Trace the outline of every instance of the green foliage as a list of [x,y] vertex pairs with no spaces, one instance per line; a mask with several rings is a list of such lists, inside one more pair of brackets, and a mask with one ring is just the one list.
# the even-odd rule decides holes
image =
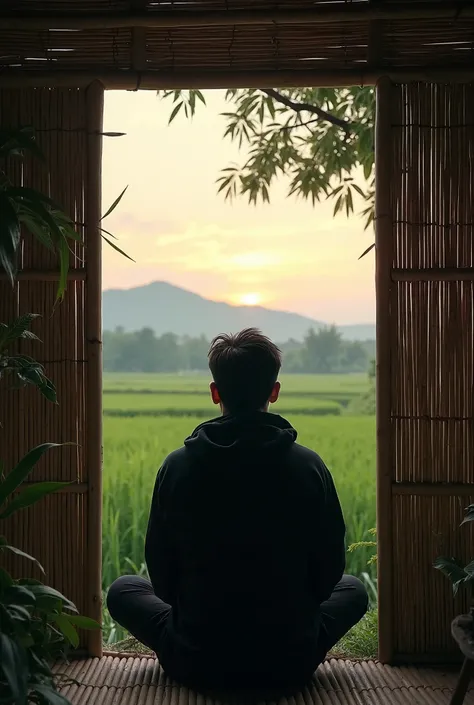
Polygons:
[[16,386],[23,386],[29,384],[36,386],[41,393],[51,402],[57,402],[56,391],[54,385],[46,375],[43,365],[29,356],[17,353],[9,353],[11,347],[19,340],[40,340],[37,336],[29,330],[32,321],[37,318],[37,314],[27,313],[15,319],[10,324],[0,323],[0,378],[9,376],[13,377]]
[[[82,240],[72,219],[64,213],[60,206],[47,196],[33,188],[14,185],[8,177],[5,168],[0,168],[0,267],[4,269],[13,285],[17,270],[17,255],[20,243],[22,227],[48,249],[55,254],[58,260],[60,272],[57,293],[57,300],[62,300],[66,288],[71,248],[77,243],[82,247]],[[0,129],[0,159],[22,158],[28,155],[44,161],[44,157],[36,142],[34,131],[32,127]],[[102,236],[111,246],[122,254],[129,257],[103,234],[115,237],[102,230]],[[108,211],[106,215],[111,214],[125,193],[125,189]]]
[[[368,548],[373,549],[377,548],[377,540],[360,540],[349,545],[347,550],[351,553],[360,549],[366,549]],[[368,566],[374,565],[377,561],[377,554],[373,553],[367,562]],[[367,531],[368,535],[375,537],[377,533],[376,528],[372,528]]]
[[[247,159],[240,165],[231,165],[223,169],[218,188],[227,200],[240,195],[246,195],[250,203],[269,202],[271,187],[281,175],[290,178],[289,194],[311,200],[313,204],[322,199],[333,199],[335,213],[342,212],[349,216],[354,212],[356,202],[361,199],[366,202],[361,212],[367,228],[372,224],[374,216],[374,143],[375,95],[372,87],[353,87],[349,88],[292,88],[275,91],[266,89],[228,89],[226,96],[231,109],[223,114],[228,122],[224,134],[248,151]],[[161,99],[173,99],[172,122],[183,108],[187,117],[193,116],[199,102],[205,104],[204,96],[197,91],[161,91]],[[353,178],[356,172],[364,176],[365,186],[361,187]]]
[[[474,592],[474,559],[465,565],[458,559],[454,557],[449,557],[439,556],[433,563],[434,568],[439,570],[448,577],[452,584],[453,590],[453,594],[456,595],[460,587],[464,585],[469,587],[472,595]],[[474,521],[474,504],[470,504],[465,510],[465,516],[460,526]]]
[[376,387],[375,360],[371,360],[368,373],[368,387],[359,397],[351,401],[348,408],[349,413],[357,415],[375,415],[376,411]]
[[[104,350],[104,367],[105,371],[159,373],[185,371],[208,371],[208,353],[210,342],[202,335],[196,338],[188,336],[181,338],[170,332],[157,337],[151,328],[129,333],[119,328],[113,332],[105,331],[103,336]],[[289,373],[348,373],[365,371],[374,352],[375,341],[345,341],[334,326],[322,326],[318,331],[310,330],[302,343],[292,340],[280,344],[283,354],[283,369]]]
[[[44,574],[44,569],[38,561],[0,535],[0,702],[21,705],[28,703],[39,705],[67,705],[68,701],[59,692],[50,666],[59,658],[65,658],[70,647],[76,648],[79,643],[78,629],[99,629],[99,625],[89,618],[78,615],[74,604],[52,587],[30,578],[14,579],[5,566],[4,555],[13,554],[32,563]],[[71,244],[82,242],[73,222],[51,198],[32,188],[13,185],[4,170],[0,170],[0,266],[14,285],[17,268],[17,255],[20,245],[22,227],[57,256],[60,268],[57,300],[62,299],[66,288]],[[17,385],[34,384],[49,401],[56,402],[56,391],[40,363],[29,356],[11,351],[12,346],[23,340],[39,340],[29,329],[36,315],[28,313],[8,324],[0,322],[0,378],[12,376]],[[0,520],[4,520],[64,487],[68,483],[58,482],[25,483],[40,458],[58,444],[45,442],[29,451],[7,475],[0,475]],[[7,159],[29,155],[44,160],[31,128],[0,129],[0,158]],[[114,210],[124,195],[125,189],[111,206],[104,217]],[[124,253],[103,235],[104,239],[120,252]],[[101,234],[112,235],[101,228]]]
[[[1,563],[4,552],[12,553],[33,563],[44,573],[42,566],[35,558],[8,543],[7,539],[0,535],[0,691],[1,701],[7,703],[68,704],[67,700],[58,693],[51,669],[52,662],[60,658],[66,658],[69,647],[77,648],[79,641],[77,628],[94,629],[100,627],[94,621],[78,615],[75,605],[56,590],[33,579],[14,579]],[[35,504],[44,497],[57,491],[68,483],[46,482],[24,484],[39,460],[47,452],[60,444],[46,443],[32,449],[0,482],[0,519],[5,519],[17,512]]]
[[338,657],[353,658],[376,658],[378,649],[378,614],[376,609],[370,609],[359,623],[354,626],[333,649],[331,653]]

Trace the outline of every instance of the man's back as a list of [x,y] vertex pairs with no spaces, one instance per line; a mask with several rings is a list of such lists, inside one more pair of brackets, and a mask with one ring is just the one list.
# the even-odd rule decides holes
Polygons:
[[295,679],[304,678],[316,666],[320,604],[328,598],[344,571],[344,522],[331,476],[321,460],[315,453],[295,443],[297,433],[282,417],[262,412],[254,412],[235,416],[225,416],[200,426],[180,449],[167,458],[158,477],[153,500],[146,546],[146,559],[154,591],[172,607],[162,654],[163,665],[176,677],[194,680],[232,682],[233,677],[251,683],[254,676],[274,681],[286,671],[293,671]]

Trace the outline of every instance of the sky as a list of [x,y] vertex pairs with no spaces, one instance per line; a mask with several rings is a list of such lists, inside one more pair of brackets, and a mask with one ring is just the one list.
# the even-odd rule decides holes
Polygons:
[[223,135],[226,122],[221,113],[229,109],[222,91],[205,91],[207,106],[200,108],[192,121],[180,116],[168,127],[171,104],[160,100],[153,91],[123,92],[108,91],[105,100],[104,131],[125,132],[125,136],[104,138],[103,169],[103,208],[105,212],[124,187],[128,188],[119,206],[103,223],[118,239],[118,243],[136,262],[128,261],[105,244],[103,254],[103,288],[128,288],[158,280],[166,281],[212,299],[235,304],[257,305],[303,314],[328,323],[369,323],[375,321],[374,266],[373,251],[359,262],[358,257],[373,241],[373,232],[363,230],[363,222],[357,215],[332,217],[333,204],[327,201],[314,205],[287,195],[288,182],[283,177],[272,190],[270,204],[252,206],[243,196],[230,204],[217,191],[216,181],[221,169],[232,163],[241,163],[247,155]]

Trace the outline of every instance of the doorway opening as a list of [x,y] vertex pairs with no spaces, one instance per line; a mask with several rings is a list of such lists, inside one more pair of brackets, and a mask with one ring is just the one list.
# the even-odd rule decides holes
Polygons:
[[[272,411],[287,417],[297,430],[300,442],[319,452],[334,476],[347,524],[347,571],[363,579],[368,589],[373,609],[356,634],[341,645],[341,653],[354,656],[375,656],[377,607],[375,528],[375,301],[372,252],[359,261],[358,256],[370,246],[373,237],[370,225],[373,156],[367,152],[365,170],[356,154],[337,165],[326,164],[328,174],[322,188],[308,187],[309,169],[288,156],[288,169],[267,170],[266,181],[246,189],[245,178],[255,178],[259,167],[251,164],[257,130],[274,141],[280,151],[306,140],[300,151],[301,160],[318,142],[345,135],[337,125],[324,125],[258,91],[210,91],[158,97],[148,92],[106,93],[104,131],[126,133],[120,140],[105,141],[103,171],[104,207],[128,184],[128,191],[108,224],[134,263],[107,249],[104,253],[103,317],[104,375],[103,590],[124,572],[145,575],[144,545],[152,491],[159,465],[201,421],[216,415],[208,390],[210,376],[206,360],[209,344],[214,335],[255,325],[280,345],[283,353],[282,395]],[[340,101],[362,101],[362,107],[352,107],[349,119],[357,109],[372,131],[374,102],[372,89],[339,89]],[[118,642],[128,650],[127,636],[104,612],[104,638],[108,649]],[[338,112],[329,100],[337,91],[313,91],[313,101]],[[292,103],[310,97],[310,88],[291,93]],[[268,147],[261,150],[260,160],[268,156]],[[248,112],[245,101],[255,101]],[[279,145],[277,132],[286,137]]]

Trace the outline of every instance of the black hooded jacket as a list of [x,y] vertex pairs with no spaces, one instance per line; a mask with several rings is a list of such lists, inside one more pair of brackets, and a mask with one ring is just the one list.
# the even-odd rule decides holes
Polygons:
[[282,680],[308,677],[316,666],[320,603],[328,598],[343,574],[345,562],[344,521],[331,474],[316,453],[296,443],[297,432],[279,415],[260,412],[238,417],[224,416],[198,426],[182,447],[168,456],[158,475],[153,497],[146,543],[146,561],[155,593],[172,607],[160,656],[164,669],[180,681],[232,685],[238,682],[255,685],[281,673]]

